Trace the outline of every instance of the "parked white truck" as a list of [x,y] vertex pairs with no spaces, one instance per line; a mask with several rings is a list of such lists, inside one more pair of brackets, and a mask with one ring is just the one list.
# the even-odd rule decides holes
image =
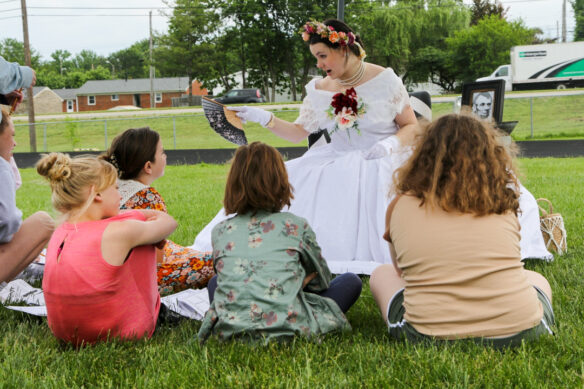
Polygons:
[[562,89],[570,87],[584,87],[584,40],[579,42],[544,44],[512,47],[510,52],[511,64],[499,66],[490,76],[477,79],[477,81],[484,81],[502,79],[506,80],[506,90]]

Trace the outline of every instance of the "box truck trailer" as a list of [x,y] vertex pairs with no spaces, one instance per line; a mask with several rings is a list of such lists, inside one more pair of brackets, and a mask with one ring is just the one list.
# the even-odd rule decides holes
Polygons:
[[573,87],[584,87],[584,41],[577,42],[516,46],[512,47],[510,52],[511,64],[501,65],[489,76],[477,79],[477,81],[484,81],[498,79],[504,79],[506,83],[506,90],[562,89]]

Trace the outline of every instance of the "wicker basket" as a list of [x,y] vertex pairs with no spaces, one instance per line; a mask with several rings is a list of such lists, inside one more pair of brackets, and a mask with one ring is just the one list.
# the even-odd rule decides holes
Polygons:
[[[536,199],[537,200],[541,215],[540,218],[540,226],[546,247],[550,251],[556,252],[557,254],[561,255],[567,252],[567,234],[564,226],[564,222],[560,213],[553,213],[553,207],[550,200],[543,198]],[[542,202],[546,202],[549,211],[543,208],[539,203]]]

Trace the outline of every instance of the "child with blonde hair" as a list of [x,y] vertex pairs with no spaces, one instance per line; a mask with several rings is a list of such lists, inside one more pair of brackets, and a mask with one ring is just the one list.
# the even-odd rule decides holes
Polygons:
[[113,338],[128,340],[151,336],[155,328],[160,309],[160,297],[157,289],[155,247],[174,231],[177,225],[174,219],[164,212],[149,210],[119,212],[120,195],[117,188],[117,172],[111,164],[92,156],[83,156],[72,158],[64,154],[52,153],[43,157],[37,164],[37,172],[49,180],[52,191],[52,202],[55,209],[63,215],[64,222],[56,229],[48,245],[43,287],[47,309],[49,327],[57,338],[64,342],[79,346]]

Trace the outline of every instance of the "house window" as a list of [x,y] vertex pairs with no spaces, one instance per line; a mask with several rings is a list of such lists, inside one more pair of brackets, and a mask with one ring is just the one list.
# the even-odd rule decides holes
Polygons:
[[117,94],[112,94],[111,96],[111,100],[114,101],[118,101],[119,99],[119,95]]
[[161,103],[162,101],[162,94],[160,93],[155,93],[155,102],[157,103]]
[[96,99],[94,95],[92,96],[88,96],[88,105],[95,105],[96,103]]

